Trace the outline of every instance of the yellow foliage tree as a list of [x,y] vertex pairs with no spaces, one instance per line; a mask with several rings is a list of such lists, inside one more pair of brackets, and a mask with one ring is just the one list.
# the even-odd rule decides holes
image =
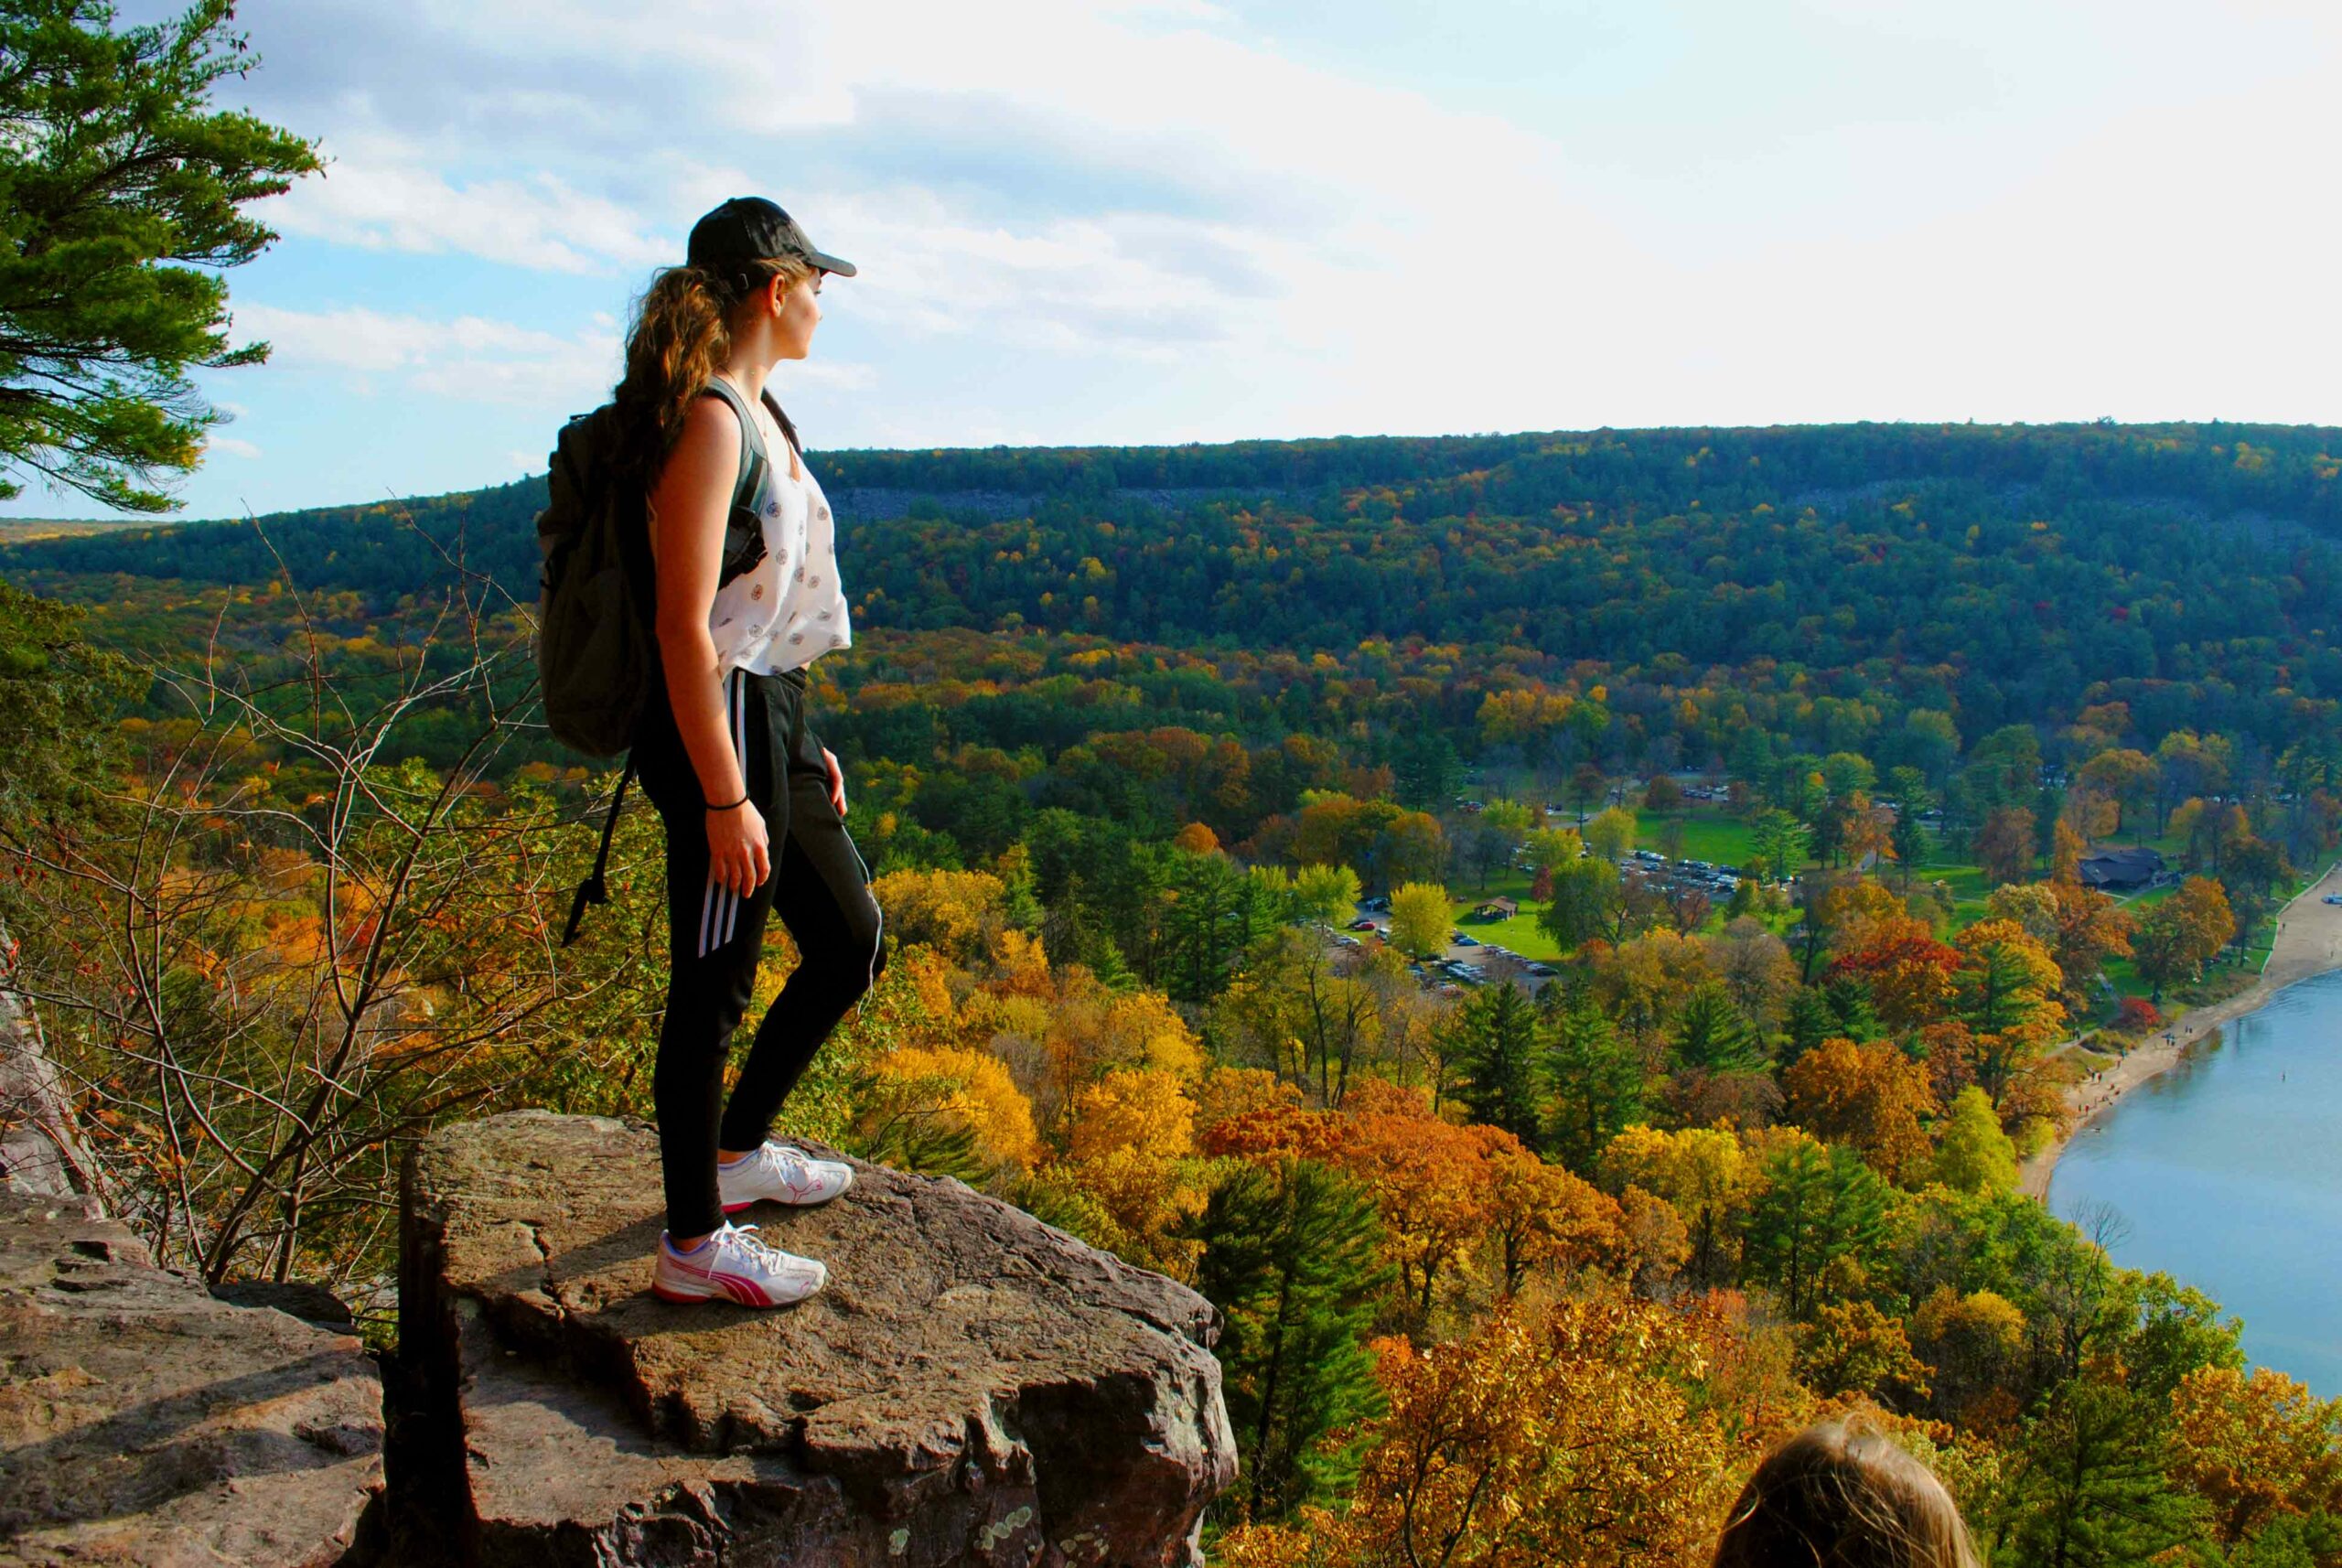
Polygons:
[[1115,1069],[1080,1093],[1075,1101],[1069,1144],[1061,1173],[1097,1202],[1115,1230],[1102,1243],[1125,1259],[1182,1279],[1191,1278],[1201,1241],[1173,1237],[1172,1230],[1183,1219],[1201,1211],[1209,1193],[1194,1154],[1194,1102],[1171,1074],[1140,1069]]
[[1676,1314],[1613,1291],[1542,1305],[1502,1304],[1488,1321],[1458,1343],[1417,1347],[1402,1340],[1378,1342],[1379,1368],[1390,1410],[1361,1434],[1367,1445],[1352,1507],[1343,1519],[1316,1518],[1328,1565],[1443,1563],[1456,1568],[1592,1568],[1691,1561],[1732,1491],[1734,1455],[1712,1417],[1703,1417],[1685,1391],[1705,1370],[1702,1348]]
[[1040,1150],[1029,1103],[1015,1085],[1004,1064],[988,1052],[962,1047],[910,1047],[889,1051],[872,1065],[882,1081],[906,1088],[914,1085],[932,1086],[925,1102],[928,1113],[952,1119],[972,1131],[983,1150],[996,1161],[1023,1170],[1031,1168]]

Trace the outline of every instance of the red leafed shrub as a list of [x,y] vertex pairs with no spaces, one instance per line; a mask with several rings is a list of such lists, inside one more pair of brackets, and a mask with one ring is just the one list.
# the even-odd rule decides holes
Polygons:
[[2155,1005],[2145,998],[2127,997],[2120,1004],[2115,1026],[2121,1031],[2133,1034],[2143,1034],[2162,1027],[2164,1020]]

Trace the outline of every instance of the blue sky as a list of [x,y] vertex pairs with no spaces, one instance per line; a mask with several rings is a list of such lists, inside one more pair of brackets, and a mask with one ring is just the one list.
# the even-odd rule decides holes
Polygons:
[[[204,381],[234,419],[180,492],[194,517],[468,489],[539,470],[559,420],[607,396],[629,302],[708,205],[744,190],[773,195],[861,276],[832,280],[812,360],[783,371],[782,396],[813,447],[1066,444],[1860,419],[2243,419],[2342,424],[2342,314],[2332,307],[2342,8],[2318,0],[1450,0],[1449,5],[1149,0],[600,5],[592,0],[245,0],[238,14],[262,62],[232,97],[323,144],[330,169],[263,209],[284,239],[231,279],[239,339],[269,339],[273,361]],[[31,487],[5,512],[82,517],[92,504]]]

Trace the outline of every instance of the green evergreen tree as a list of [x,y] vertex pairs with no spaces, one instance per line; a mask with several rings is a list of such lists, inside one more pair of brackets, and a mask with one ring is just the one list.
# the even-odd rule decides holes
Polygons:
[[1790,1316],[1803,1322],[1818,1304],[1821,1275],[1830,1263],[1842,1257],[1868,1258],[1875,1253],[1885,1235],[1886,1190],[1883,1181],[1853,1149],[1840,1144],[1825,1151],[1810,1143],[1799,1143],[1775,1155],[1765,1165],[1767,1187],[1751,1208],[1745,1237],[1744,1265],[1747,1277],[1774,1288]]
[[1477,1122],[1512,1133],[1534,1148],[1541,1140],[1539,1065],[1542,1047],[1535,1010],[1523,992],[1509,979],[1473,995],[1458,1009],[1451,1027],[1455,1041],[1447,1055],[1466,1074],[1457,1092]]
[[1590,1175],[1602,1150],[1619,1131],[1643,1117],[1646,1076],[1637,1049],[1619,1036],[1614,1025],[1585,986],[1572,987],[1551,1030],[1545,1063],[1551,1095],[1548,1104],[1548,1143],[1556,1158],[1580,1175]]
[[1832,1034],[1858,1041],[1872,1041],[1882,1037],[1887,1033],[1875,1010],[1868,983],[1852,975],[1843,975],[1829,981],[1822,990],[1837,1026]]
[[0,499],[20,494],[24,474],[124,510],[159,513],[177,504],[154,486],[157,476],[194,468],[207,432],[225,417],[204,402],[187,372],[261,363],[265,344],[231,349],[224,270],[252,261],[277,236],[240,209],[320,167],[313,145],[245,113],[211,107],[214,87],[252,69],[245,38],[231,31],[232,0],[199,0],[177,19],[116,31],[117,13],[108,0],[5,0],[0,8],[0,187],[7,190],[0,252]]
[[1214,1184],[1203,1211],[1186,1232],[1203,1240],[1196,1286],[1226,1317],[1215,1352],[1223,1369],[1223,1396],[1239,1444],[1240,1471],[1231,1499],[1241,1515],[1261,1521],[1284,1517],[1304,1501],[1327,1502],[1346,1495],[1355,1477],[1355,1454],[1320,1452],[1317,1440],[1330,1428],[1380,1413],[1380,1392],[1364,1342],[1372,1328],[1375,1303],[1391,1273],[1378,1259],[1381,1228],[1370,1195],[1311,1160],[1287,1159],[1274,1167],[1232,1164]]
[[1451,741],[1428,725],[1410,725],[1402,726],[1390,752],[1396,795],[1401,803],[1413,810],[1437,811],[1448,810],[1462,783],[1463,762]]
[[1765,1054],[1746,1021],[1721,983],[1712,980],[1700,983],[1688,997],[1678,1018],[1672,1040],[1674,1058],[1680,1065],[1713,1072],[1757,1070],[1766,1065]]
[[2161,1554],[2207,1539],[2208,1525],[2201,1502],[2174,1487],[2167,1477],[2164,1407],[2119,1385],[2086,1378],[2066,1382],[2052,1394],[2047,1409],[2031,1423],[2018,1447],[2005,1487],[2004,1512],[1993,1530],[1993,1560],[2020,1568],[2113,1568],[2158,1561]]
[[1930,837],[1919,819],[1918,807],[1907,805],[1898,812],[1890,841],[1897,859],[1901,883],[1907,891],[1916,874],[1926,863],[1932,851]]
[[1786,1041],[1781,1062],[1785,1069],[1826,1040],[1842,1036],[1843,1031],[1826,996],[1814,987],[1801,986],[1793,993],[1786,1023]]

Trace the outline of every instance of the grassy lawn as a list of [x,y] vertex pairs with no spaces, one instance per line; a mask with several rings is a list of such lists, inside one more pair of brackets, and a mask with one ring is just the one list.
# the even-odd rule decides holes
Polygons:
[[[1743,865],[1754,855],[1753,832],[1748,824],[1735,820],[1713,807],[1694,807],[1674,815],[1683,827],[1683,858],[1706,861],[1718,865]],[[1671,815],[1637,809],[1638,848],[1660,849],[1664,827]]]

